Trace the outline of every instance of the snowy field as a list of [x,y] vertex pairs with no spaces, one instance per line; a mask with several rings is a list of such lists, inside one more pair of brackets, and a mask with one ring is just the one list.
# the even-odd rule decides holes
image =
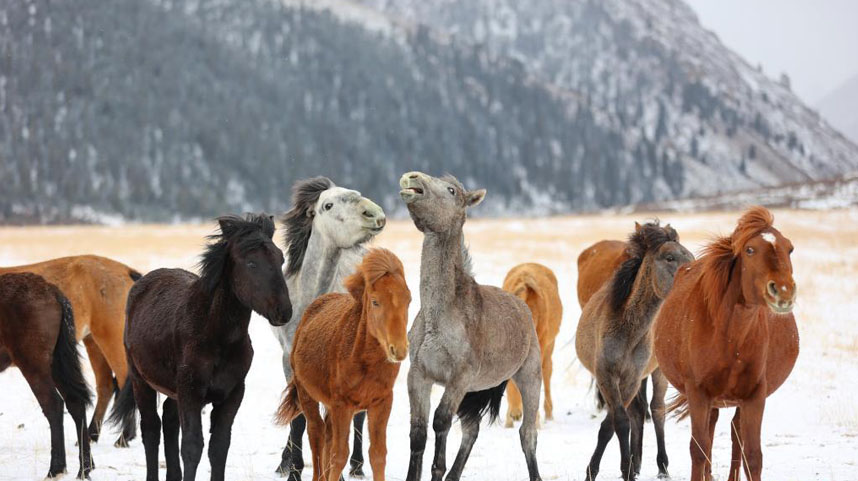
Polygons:
[[[767,479],[841,481],[858,479],[858,387],[858,223],[858,209],[823,212],[776,211],[776,226],[796,244],[793,259],[799,295],[795,311],[801,335],[801,353],[790,379],[768,401],[763,426],[764,475]],[[581,480],[594,446],[600,418],[595,411],[589,376],[575,359],[573,338],[580,311],[575,293],[577,254],[599,238],[623,238],[636,221],[649,217],[613,215],[519,220],[471,220],[465,227],[479,283],[500,285],[506,272],[519,262],[536,261],[550,266],[558,276],[565,313],[554,356],[554,419],[540,429],[537,455],[544,480]],[[211,225],[185,226],[55,227],[0,228],[0,265],[20,264],[70,254],[94,253],[116,258],[143,271],[163,266],[192,268]],[[247,393],[236,420],[227,466],[228,480],[279,479],[274,473],[288,430],[271,423],[284,384],[280,362],[281,350],[265,320],[255,316],[250,324],[255,356],[247,381]],[[48,425],[20,372],[13,367],[0,375],[0,480],[41,479],[47,471],[50,450]],[[528,479],[517,431],[494,425],[483,428],[462,477],[467,480],[520,481]],[[144,451],[138,437],[127,450],[111,446],[116,434],[108,431],[92,449],[96,465],[92,480],[142,480],[145,475]],[[407,472],[409,417],[405,377],[407,362],[397,381],[388,434],[387,479],[402,480]],[[392,222],[373,244],[389,248],[402,258],[414,300],[410,310],[412,320],[419,307],[418,285],[421,236],[409,221]],[[709,236],[732,232],[738,212],[703,214],[665,214],[660,217],[677,228],[684,244],[696,253]],[[690,424],[667,419],[666,436],[672,479],[688,480]],[[715,479],[726,479],[730,456],[729,413],[722,413],[716,434],[713,456]],[[656,480],[654,431],[646,424],[641,480]],[[600,479],[616,479],[620,476],[618,445],[612,440],[603,459]],[[78,466],[71,417],[65,416],[66,448],[71,479]],[[451,465],[460,434],[454,423],[448,447],[448,461]],[[423,469],[423,479],[429,479],[433,438],[431,429]],[[204,454],[198,479],[209,479],[209,464]],[[440,397],[441,388],[435,388],[433,408]],[[304,480],[310,480],[312,469],[304,470]]]

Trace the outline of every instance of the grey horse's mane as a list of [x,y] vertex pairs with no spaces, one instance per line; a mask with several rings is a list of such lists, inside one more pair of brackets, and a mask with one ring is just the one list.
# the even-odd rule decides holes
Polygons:
[[301,268],[312,231],[313,217],[310,213],[323,191],[336,186],[328,177],[320,176],[297,181],[292,187],[292,208],[281,218],[285,229],[285,244],[288,260],[287,268],[285,274],[287,278],[297,274]]

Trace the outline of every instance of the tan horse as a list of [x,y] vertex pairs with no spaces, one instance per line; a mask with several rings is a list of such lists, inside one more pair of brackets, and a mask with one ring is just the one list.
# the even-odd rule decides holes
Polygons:
[[[621,264],[629,258],[626,248],[626,243],[618,240],[602,240],[585,249],[579,256],[577,261],[578,271],[577,291],[580,307],[583,308],[589,299],[606,283]],[[638,228],[639,224],[635,223]]]
[[656,319],[654,329],[654,350],[663,373],[681,394],[671,407],[691,416],[692,436],[690,447],[692,462],[691,481],[710,480],[713,436],[720,408],[736,406],[731,429],[733,446],[729,481],[739,481],[742,462],[749,480],[760,481],[762,468],[761,423],[767,397],[783,384],[795,364],[799,350],[798,330],[792,311],[796,293],[790,257],[793,247],[791,241],[774,228],[772,214],[763,207],[753,207],[741,217],[732,235],[719,238],[707,246],[702,257],[678,272],[673,287]]
[[[74,311],[75,329],[78,340],[83,339],[95,377],[97,388],[97,400],[89,430],[92,441],[98,439],[106,409],[115,388],[125,385],[127,370],[123,337],[125,322],[125,306],[128,293],[135,280],[140,278],[141,274],[129,267],[113,260],[93,255],[85,255],[60,258],[28,265],[0,268],[0,273],[29,272],[37,274],[58,287],[70,301]],[[127,446],[127,441],[136,436],[133,422],[132,428],[122,434],[116,442],[116,446]]]
[[[550,380],[552,373],[552,355],[562,318],[562,305],[555,276],[551,269],[543,265],[535,263],[524,263],[511,269],[504,280],[503,289],[517,296],[527,304],[531,311],[540,347],[542,366],[543,384],[545,392],[544,410],[546,420],[553,420],[553,406],[551,394]],[[507,385],[508,408],[505,427],[513,427],[513,421],[522,419],[522,402],[521,393],[512,379]]]
[[[385,480],[386,450],[386,431],[393,400],[393,384],[408,350],[407,319],[411,296],[405,280],[402,262],[387,249],[370,249],[355,273],[343,282],[350,293],[329,293],[318,298],[306,309],[295,336],[291,359],[294,375],[278,413],[278,422],[286,424],[303,411],[306,418],[313,459],[313,480],[339,480],[349,454],[348,438],[350,422],[357,411],[368,411],[370,444],[369,457],[374,481]],[[324,421],[319,413],[319,403],[325,404],[326,412]]]

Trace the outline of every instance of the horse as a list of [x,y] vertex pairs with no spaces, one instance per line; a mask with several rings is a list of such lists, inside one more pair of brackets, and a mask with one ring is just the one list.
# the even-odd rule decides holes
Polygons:
[[[130,382],[123,389],[110,417],[111,422],[127,423],[136,405],[140,412],[140,425],[146,458],[147,481],[158,481],[158,451],[161,423],[157,413],[157,396],[159,392],[167,397],[163,405],[163,431],[168,480],[194,480],[203,447],[201,411],[205,404],[212,403],[209,454],[212,481],[223,480],[233,421],[242,401],[245,389],[244,381],[254,355],[248,330],[252,310],[266,317],[272,325],[283,325],[290,319],[292,310],[286,285],[280,270],[283,263],[283,254],[273,243],[274,224],[271,216],[248,214],[245,218],[226,216],[218,218],[221,233],[209,237],[210,242],[202,256],[199,276],[181,269],[158,269],[149,273],[136,282],[129,293],[125,339]],[[185,471],[183,479],[179,459],[179,428],[181,424],[181,456]]]
[[[616,240],[601,240],[582,251],[577,260],[578,272],[577,293],[580,306],[582,310],[588,301],[604,284],[608,282],[616,271],[630,256],[627,250],[627,242]],[[642,402],[645,419],[649,419],[651,413],[657,443],[657,462],[661,476],[666,477],[669,460],[667,455],[664,436],[665,408],[665,396],[668,386],[668,381],[657,367],[650,376],[653,384],[653,391],[648,411],[646,405],[647,378],[642,380],[639,394],[633,402]],[[599,410],[603,409],[605,404],[600,393],[597,388],[596,394],[597,406]],[[638,442],[641,446],[638,450],[638,455],[642,450],[642,435]],[[640,224],[635,222],[636,231],[641,228]]]
[[[339,187],[326,177],[316,177],[296,182],[293,187],[291,208],[282,219],[285,232],[285,249],[288,260],[284,272],[294,308],[292,322],[283,327],[273,329],[283,349],[283,368],[287,383],[292,377],[290,355],[296,330],[306,307],[320,295],[331,292],[344,293],[343,280],[354,272],[366,252],[364,245],[384,228],[386,221],[383,209],[356,191]],[[306,422],[303,415],[295,418],[290,425],[289,441],[283,451],[276,472],[282,476],[289,475],[289,481],[299,481],[304,466],[302,444]],[[355,477],[363,477],[363,458],[362,435],[366,413],[358,412],[354,419],[354,447],[350,463],[350,474]]]
[[[553,368],[552,357],[555,341],[562,319],[562,305],[555,275],[548,267],[535,263],[525,263],[513,267],[508,273],[503,283],[503,290],[511,293],[523,300],[530,309],[535,326],[541,352],[543,384],[545,394],[544,409],[546,421],[553,419],[553,407],[550,383]],[[506,390],[508,405],[505,427],[512,428],[513,422],[522,419],[522,401],[520,392],[513,381],[508,383]]]
[[[408,349],[407,331],[408,311],[411,295],[405,280],[403,264],[393,253],[385,249],[370,249],[357,271],[344,281],[349,294],[331,293],[319,297],[306,310],[295,337],[291,359],[294,375],[278,413],[279,423],[286,424],[303,410],[307,421],[314,466],[313,480],[339,480],[347,460],[349,423],[357,411],[367,410],[369,416],[370,460],[374,481],[384,481],[386,458],[386,430],[393,400],[393,385]],[[326,413],[324,421],[319,414],[319,403],[324,404]]]
[[[97,443],[105,413],[112,395],[125,384],[127,369],[122,339],[125,321],[125,305],[128,292],[135,281],[142,276],[139,272],[121,263],[107,258],[91,255],[84,255],[54,259],[34,264],[0,268],[0,273],[29,272],[42,276],[47,281],[55,285],[67,296],[73,308],[78,340],[82,339],[87,351],[96,382],[97,399],[89,430],[90,439]],[[122,433],[114,444],[118,447],[128,447],[128,441],[136,437],[136,426],[131,422],[130,430]]]
[[[634,480],[641,470],[642,434],[646,408],[646,399],[640,396],[642,381],[658,367],[652,352],[651,324],[655,314],[672,285],[674,275],[681,265],[691,261],[694,256],[678,242],[676,231],[668,226],[663,227],[656,221],[636,227],[627,244],[628,258],[605,284],[589,299],[582,312],[576,334],[576,353],[581,363],[594,377],[599,391],[608,411],[599,430],[597,444],[586,471],[585,479],[592,481],[596,478],[605,448],[615,432],[619,441],[621,456],[621,471],[624,480]],[[659,476],[666,477],[666,456],[659,452],[658,462]]]
[[446,480],[458,481],[479,432],[480,420],[488,410],[490,421],[496,420],[507,380],[513,379],[521,392],[523,400],[523,421],[519,431],[530,481],[540,480],[536,458],[537,430],[541,376],[540,346],[530,311],[521,299],[499,288],[477,284],[470,269],[470,258],[464,243],[463,230],[467,209],[482,202],[486,194],[484,189],[469,191],[453,176],[436,178],[420,172],[408,172],[400,178],[401,196],[417,229],[424,234],[420,275],[420,310],[409,333],[411,365],[408,374],[411,451],[406,481],[418,481],[421,475],[423,454],[426,442],[431,388],[436,382],[446,388],[434,417],[433,426],[436,436],[432,480],[440,481],[446,469],[446,442],[455,410],[459,416],[463,433],[460,449]]
[[749,481],[761,480],[762,458],[760,439],[762,418],[767,397],[783,384],[791,372],[799,353],[799,336],[792,310],[797,295],[790,255],[793,250],[793,243],[773,226],[774,216],[764,207],[752,207],[743,214],[731,235],[718,238],[706,246],[700,258],[678,273],[675,284],[655,322],[655,353],[662,371],[680,393],[670,407],[682,416],[690,414],[692,429],[690,446],[692,465],[691,481],[711,480],[711,448],[720,408],[736,406],[731,429],[732,453],[729,481],[738,481],[743,462]]
[[92,404],[92,395],[83,375],[75,334],[75,321],[71,303],[59,289],[40,276],[30,273],[9,273],[0,275],[0,373],[13,364],[19,368],[37,399],[50,426],[51,436],[51,460],[47,477],[52,478],[66,472],[66,460],[63,429],[64,401],[75,423],[80,465],[77,477],[81,479],[87,478],[94,467],[90,450],[90,440],[86,428],[86,408]]

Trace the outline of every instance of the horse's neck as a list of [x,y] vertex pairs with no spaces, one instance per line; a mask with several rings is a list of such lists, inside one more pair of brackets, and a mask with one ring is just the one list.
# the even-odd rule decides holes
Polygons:
[[421,304],[428,309],[439,309],[455,301],[456,288],[459,276],[469,275],[464,271],[462,245],[462,231],[461,227],[444,233],[427,232],[424,237],[421,260],[420,281],[420,294]]
[[652,271],[652,261],[648,259],[643,262],[637,275],[630,295],[625,305],[625,310],[623,314],[624,319],[631,330],[630,334],[641,334],[648,331],[652,324],[656,312],[663,300],[656,291],[653,285],[652,276],[655,275]]
[[359,310],[354,310],[349,319],[351,324],[346,329],[351,329],[354,334],[354,342],[351,352],[351,357],[354,363],[366,363],[370,364],[380,362],[386,359],[386,352],[382,346],[374,336],[370,333],[368,324],[369,306],[365,303],[361,303]]
[[290,279],[291,283],[289,286],[290,292],[295,292],[294,304],[305,307],[309,305],[316,297],[329,292],[344,292],[342,285],[343,280],[354,271],[356,266],[361,260],[366,250],[361,244],[346,249],[342,249],[332,245],[314,231],[310,237],[301,268],[298,274]]
[[248,328],[252,310],[241,303],[232,291],[222,281],[211,294],[201,293],[206,299],[208,308],[203,316],[196,319],[196,327],[199,333],[208,338],[217,340],[222,344],[229,344],[235,342],[248,335]]
[[741,277],[742,270],[741,265],[741,258],[732,265],[730,278],[723,295],[718,309],[712,319],[714,330],[719,334],[718,338],[731,345],[741,345],[747,337],[758,328],[765,328],[765,314],[760,312],[765,307],[753,306],[747,306],[742,292]]

